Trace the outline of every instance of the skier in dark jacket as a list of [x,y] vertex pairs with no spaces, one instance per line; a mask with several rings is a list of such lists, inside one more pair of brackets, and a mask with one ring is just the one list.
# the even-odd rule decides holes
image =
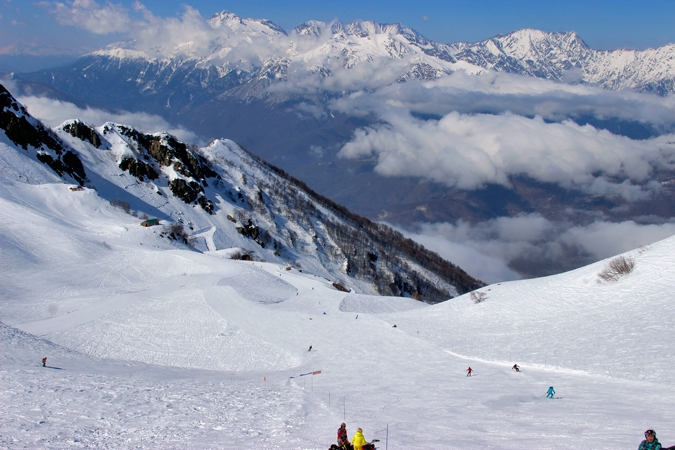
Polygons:
[[654,430],[650,429],[644,432],[645,440],[641,442],[640,446],[639,446],[638,450],[661,450],[662,448],[661,444],[659,443]]
[[520,372],[520,369],[518,365],[517,364],[513,364],[515,365],[512,368],[512,370],[515,370],[516,372]]
[[337,432],[337,442],[339,447],[343,447],[347,442],[348,444],[348,436],[346,428],[345,422],[341,423],[340,427]]

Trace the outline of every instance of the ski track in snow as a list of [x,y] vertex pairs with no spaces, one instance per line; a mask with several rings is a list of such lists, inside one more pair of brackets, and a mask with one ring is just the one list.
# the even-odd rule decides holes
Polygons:
[[[432,307],[401,298],[386,298],[336,291],[329,280],[277,264],[224,259],[219,251],[204,254],[176,246],[90,192],[66,193],[63,184],[31,185],[15,180],[0,187],[0,333],[0,448],[197,448],[326,449],[333,442],[338,424],[345,419],[350,435],[361,426],[367,439],[384,439],[389,428],[389,448],[594,449],[636,448],[646,428],[654,427],[664,445],[675,445],[675,377],[669,367],[675,352],[673,335],[675,311],[672,300],[675,237],[635,252],[636,271],[612,284],[596,283],[604,262],[553,277],[487,286],[485,302],[473,304],[467,295]],[[551,384],[561,398],[553,402],[543,397]],[[39,367],[42,356],[48,356],[47,365],[61,370]],[[475,369],[475,377],[464,376],[468,365]],[[510,370],[515,361],[524,372]]]

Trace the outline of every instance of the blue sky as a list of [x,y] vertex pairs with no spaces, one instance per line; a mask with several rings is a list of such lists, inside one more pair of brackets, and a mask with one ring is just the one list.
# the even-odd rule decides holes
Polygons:
[[[386,0],[141,0],[141,4],[156,17],[176,17],[183,13],[186,4],[198,10],[206,18],[221,10],[229,10],[242,17],[267,18],[287,30],[310,19],[330,21],[336,18],[344,22],[360,19],[388,23],[401,23],[414,29],[431,39],[446,43],[461,41],[477,41],[523,28],[533,28],[549,31],[576,31],[593,48],[600,49],[657,47],[675,41],[675,0],[630,1],[626,0],[573,0],[559,1],[527,0]],[[57,22],[54,10],[60,4],[64,9],[76,6],[93,10],[108,7],[139,16],[140,12],[132,7],[137,0],[0,0],[0,55],[19,54],[81,54],[125,37],[119,33],[96,34],[78,27]]]

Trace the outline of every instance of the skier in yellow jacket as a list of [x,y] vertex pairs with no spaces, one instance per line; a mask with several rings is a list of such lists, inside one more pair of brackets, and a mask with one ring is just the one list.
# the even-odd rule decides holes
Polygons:
[[362,428],[357,428],[357,430],[352,439],[351,442],[354,448],[354,450],[362,450],[363,446],[367,443],[362,433]]

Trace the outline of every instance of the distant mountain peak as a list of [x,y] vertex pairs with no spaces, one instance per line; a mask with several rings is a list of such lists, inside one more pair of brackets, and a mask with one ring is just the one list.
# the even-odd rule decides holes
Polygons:
[[259,19],[243,18],[229,11],[224,10],[213,15],[208,21],[211,26],[216,29],[224,26],[228,27],[235,31],[246,29],[253,32],[257,32],[265,34],[278,34],[287,35],[286,31],[275,23],[265,19]]
[[321,21],[311,20],[297,26],[294,30],[295,34],[303,36],[312,36],[319,37],[328,26],[328,24]]

